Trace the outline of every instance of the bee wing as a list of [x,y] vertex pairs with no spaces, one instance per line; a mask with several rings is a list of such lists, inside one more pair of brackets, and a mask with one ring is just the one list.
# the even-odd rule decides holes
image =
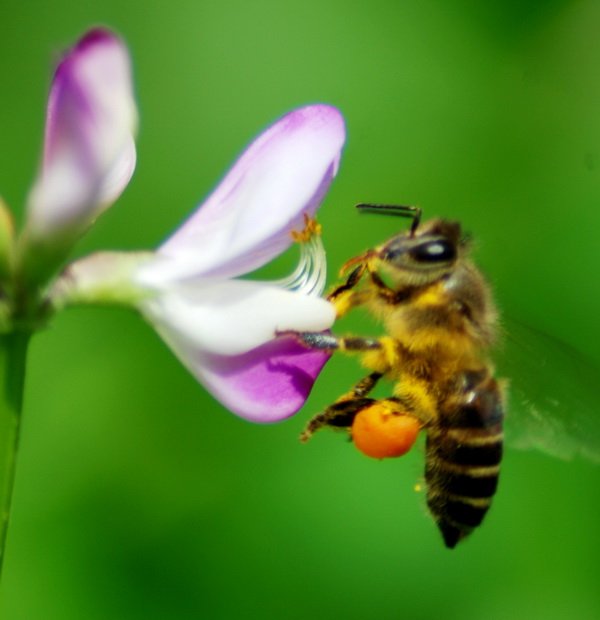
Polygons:
[[498,376],[509,377],[505,434],[507,443],[513,447],[521,449],[538,449],[550,455],[565,459],[579,456],[600,464],[600,369],[590,360],[568,345],[534,329],[510,320],[505,320],[506,339],[498,353]]

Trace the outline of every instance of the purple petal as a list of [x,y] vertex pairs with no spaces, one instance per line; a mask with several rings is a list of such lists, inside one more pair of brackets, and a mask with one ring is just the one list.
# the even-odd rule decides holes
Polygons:
[[328,105],[314,105],[298,109],[286,115],[264,132],[250,145],[209,198],[159,249],[161,254],[177,259],[170,262],[171,278],[183,278],[196,276],[233,277],[249,272],[263,265],[286,249],[292,243],[291,230],[302,230],[304,213],[313,215],[323,198],[337,170],[345,135],[344,121],[338,110]]
[[330,357],[328,353],[308,349],[291,338],[278,338],[240,356],[203,355],[190,370],[214,397],[234,413],[253,422],[268,423],[282,420],[296,413],[303,405],[310,393],[315,380]]
[[106,30],[94,29],[84,36],[59,64],[54,76],[48,101],[42,169],[30,196],[28,228],[36,236],[47,236],[66,230],[72,231],[72,235],[78,234],[123,191],[134,170],[136,154],[133,136],[137,115],[132,90],[130,60],[124,44],[114,35]]

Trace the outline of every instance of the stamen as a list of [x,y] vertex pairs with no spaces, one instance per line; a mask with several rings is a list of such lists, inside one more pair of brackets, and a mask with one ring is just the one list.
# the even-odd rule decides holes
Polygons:
[[322,228],[315,218],[312,218],[308,213],[304,213],[304,221],[305,225],[303,230],[299,232],[294,230],[290,233],[294,241],[298,243],[307,243],[315,236],[321,236]]
[[325,288],[326,278],[326,254],[321,238],[321,227],[316,220],[305,214],[305,227],[302,232],[295,231],[291,232],[293,238],[300,246],[301,255],[298,265],[290,275],[272,283],[278,286],[310,296],[320,296]]

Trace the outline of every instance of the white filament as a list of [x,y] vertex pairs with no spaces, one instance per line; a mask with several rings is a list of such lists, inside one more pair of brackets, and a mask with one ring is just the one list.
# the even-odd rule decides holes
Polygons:
[[271,283],[275,285],[308,296],[320,296],[323,292],[326,282],[326,255],[324,246],[320,235],[314,233],[308,241],[300,244],[301,253],[299,262],[293,272],[286,277]]

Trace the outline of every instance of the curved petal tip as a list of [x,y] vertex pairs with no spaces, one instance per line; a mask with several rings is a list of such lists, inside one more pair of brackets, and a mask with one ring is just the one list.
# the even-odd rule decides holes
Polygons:
[[313,385],[331,354],[308,349],[293,339],[286,337],[271,341],[247,353],[237,356],[210,355],[203,358],[200,365],[191,370],[210,392],[226,407],[239,416],[247,420],[259,423],[270,423],[280,421],[291,416],[301,408],[310,394]]

